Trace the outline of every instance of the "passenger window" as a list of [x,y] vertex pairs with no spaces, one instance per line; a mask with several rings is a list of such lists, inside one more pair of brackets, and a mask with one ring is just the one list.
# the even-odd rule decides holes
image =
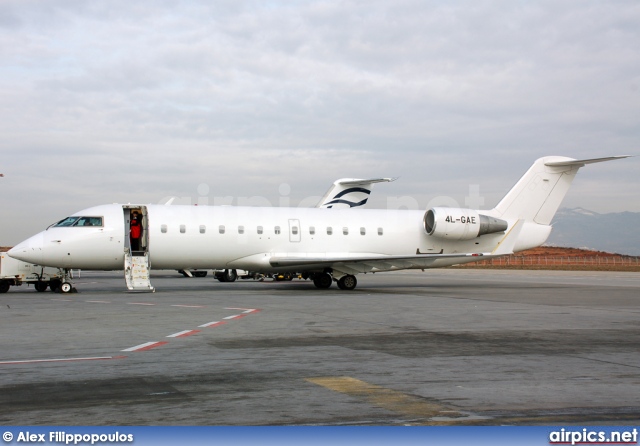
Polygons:
[[181,226],[180,224],[180,233],[182,233],[182,234],[186,233],[186,227],[183,223]]
[[262,233],[263,235],[263,228],[262,226],[258,226],[257,229],[257,233],[261,235]]
[[240,225],[242,226],[238,226],[238,233],[240,234],[244,234],[244,226]]
[[292,233],[293,235],[297,235],[298,233],[298,228],[297,226],[293,226],[292,229]]
[[363,227],[360,228],[360,233],[362,236],[366,235],[366,229]]
[[383,228],[379,227],[381,228],[378,228],[378,235],[381,236],[383,235]]
[[310,235],[315,235],[315,227],[311,226],[310,228],[309,226],[309,231]]
[[327,235],[332,235],[333,232],[332,227],[327,227]]
[[166,224],[162,224],[161,227],[161,233],[167,233],[167,226]]
[[201,234],[205,234],[206,230],[206,226],[204,225],[200,225],[199,227],[199,231]]
[[348,235],[349,233],[348,227],[343,227],[343,235]]
[[225,232],[225,227],[224,225],[220,225],[219,228],[219,232],[220,234],[224,234]]
[[281,230],[280,226],[276,226],[274,230],[275,234],[278,235],[281,233]]

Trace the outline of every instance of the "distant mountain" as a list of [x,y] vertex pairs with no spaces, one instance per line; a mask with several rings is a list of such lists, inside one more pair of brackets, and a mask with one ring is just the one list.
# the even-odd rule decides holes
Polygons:
[[581,208],[560,208],[552,222],[553,230],[546,244],[552,246],[583,248],[588,248],[600,251],[631,255],[640,255],[640,232],[637,227],[640,220],[640,213],[629,212],[601,214]]

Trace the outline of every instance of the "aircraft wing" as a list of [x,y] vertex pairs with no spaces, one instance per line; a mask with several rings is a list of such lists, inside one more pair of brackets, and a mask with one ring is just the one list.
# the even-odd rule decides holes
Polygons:
[[[414,255],[385,255],[375,254],[356,256],[296,257],[281,257],[275,256],[270,258],[269,262],[272,267],[286,267],[293,271],[312,270],[321,270],[327,268],[346,274],[351,274],[381,271],[390,271],[400,269],[410,269],[431,268],[437,266],[445,266],[457,263],[465,263],[472,260],[488,259],[496,256],[489,253],[427,254],[418,253]],[[459,262],[454,261],[459,258]]]

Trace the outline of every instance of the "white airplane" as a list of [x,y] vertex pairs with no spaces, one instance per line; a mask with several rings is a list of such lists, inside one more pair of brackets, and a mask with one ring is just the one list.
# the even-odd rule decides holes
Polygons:
[[[356,274],[372,272],[441,267],[487,259],[539,246],[545,242],[551,231],[550,223],[579,168],[584,165],[628,157],[620,156],[581,160],[552,156],[538,159],[495,208],[486,211],[455,208],[435,207],[425,211],[357,209],[233,207],[229,206],[183,206],[112,204],[88,208],[62,220],[14,247],[8,255],[30,263],[61,268],[65,274],[59,289],[64,293],[73,291],[70,269],[103,270],[124,270],[128,290],[154,290],[149,279],[150,268],[163,269],[241,269],[269,273],[300,271],[309,274],[317,288],[329,288],[334,280],[343,290],[352,290],[357,286]],[[143,230],[140,240],[131,241],[130,226],[134,212],[141,216]]]

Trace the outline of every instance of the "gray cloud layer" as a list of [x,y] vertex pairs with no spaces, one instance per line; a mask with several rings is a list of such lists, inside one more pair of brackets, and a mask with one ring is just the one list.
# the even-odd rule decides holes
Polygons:
[[[638,152],[640,104],[640,5],[634,1],[513,2],[337,1],[207,2],[6,0],[0,4],[0,154],[1,190],[0,244],[13,244],[72,212],[102,202],[157,202],[168,195],[197,197],[200,183],[210,186],[210,196],[263,196],[276,205],[281,183],[290,183],[293,205],[309,195],[321,195],[336,177],[402,176],[398,182],[378,187],[375,205],[385,206],[387,196],[412,196],[423,207],[436,196],[449,195],[462,204],[470,184],[479,184],[487,208],[493,205],[537,157],[552,154],[586,157]],[[640,211],[638,162],[634,159],[584,169],[565,203],[601,211]]]

